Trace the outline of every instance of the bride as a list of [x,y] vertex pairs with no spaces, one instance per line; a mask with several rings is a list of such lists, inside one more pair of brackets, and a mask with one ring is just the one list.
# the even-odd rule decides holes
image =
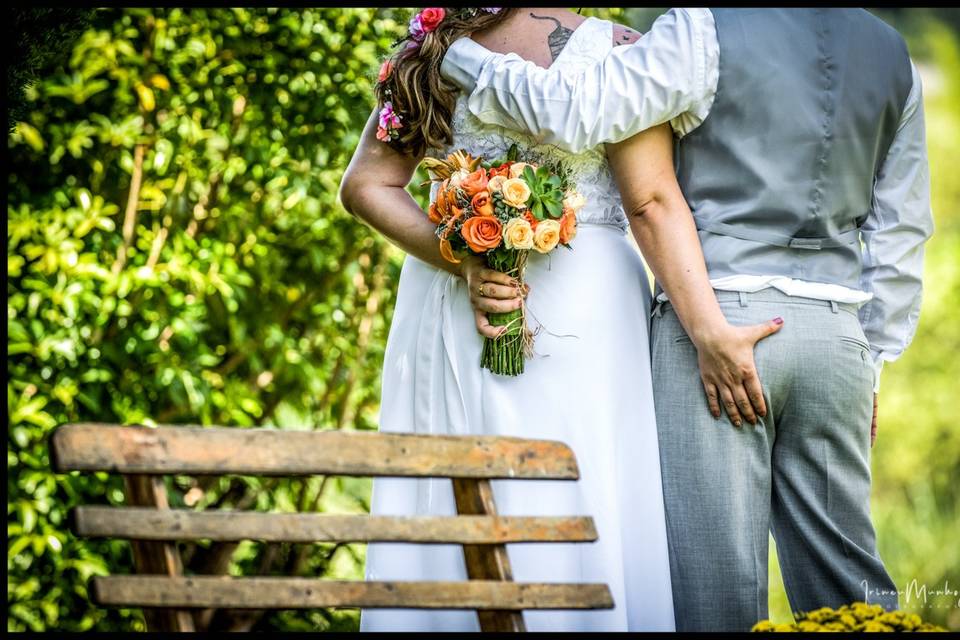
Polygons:
[[[592,515],[600,538],[595,543],[528,543],[507,545],[516,582],[606,582],[616,605],[611,610],[527,611],[523,614],[529,631],[675,630],[648,345],[651,292],[643,264],[625,232],[630,227],[606,156],[626,147],[645,161],[630,169],[632,181],[670,181],[670,193],[676,193],[669,125],[654,128],[616,145],[572,155],[520,133],[481,123],[467,111],[465,101],[438,72],[450,42],[468,34],[489,49],[517,54],[538,65],[574,72],[603,58],[615,44],[631,43],[639,35],[613,23],[554,8],[514,9],[426,9],[412,20],[407,46],[382,66],[377,87],[379,106],[369,120],[340,187],[343,206],[406,251],[384,362],[380,431],[446,434],[488,434],[559,440],[573,448],[582,474],[579,482],[493,480],[494,495],[501,515]],[[458,149],[489,159],[505,155],[512,144],[543,159],[562,162],[587,203],[579,213],[573,250],[530,255],[525,274],[529,289],[521,292],[509,277],[490,270],[475,256],[455,265],[441,258],[434,225],[405,189],[425,153],[441,158]],[[460,545],[371,543],[367,552],[367,580],[466,580],[465,565]],[[483,336],[496,336],[484,313],[518,309],[524,297],[531,329],[537,332],[534,354],[519,377],[499,376],[479,367]],[[455,515],[452,485],[447,479],[375,478],[371,512],[380,515]],[[476,612],[449,610],[363,609],[360,631],[478,631]],[[676,234],[677,252],[700,248],[695,233]],[[693,274],[708,288],[705,269]]]

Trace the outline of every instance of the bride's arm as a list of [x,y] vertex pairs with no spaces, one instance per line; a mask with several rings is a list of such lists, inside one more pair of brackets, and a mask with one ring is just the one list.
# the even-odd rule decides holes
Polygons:
[[682,325],[698,350],[701,376],[712,414],[719,418],[722,403],[732,422],[739,426],[742,417],[753,424],[757,414],[764,417],[766,409],[753,355],[755,342],[779,330],[780,325],[774,321],[748,327],[734,327],[728,323],[720,308],[709,280],[701,247],[692,215],[677,182],[673,162],[673,137],[669,125],[661,125],[638,134],[620,143],[606,145],[607,153],[612,171],[617,182],[633,234],[647,263],[668,296]]
[[[466,279],[474,306],[486,312],[506,312],[518,308],[522,302],[510,277],[485,268],[483,259],[469,256],[457,265],[447,261],[441,255],[434,225],[406,189],[421,159],[398,153],[388,145],[376,139],[377,115],[375,110],[365,127],[359,144],[345,172],[340,187],[340,200],[346,210],[378,231],[403,250],[436,267]],[[490,326],[485,316],[478,316],[477,325],[482,334],[496,337],[500,330]]]
[[441,256],[435,228],[406,188],[422,158],[407,156],[396,151],[386,144],[376,139],[377,113],[373,112],[365,127],[359,143],[344,174],[340,187],[340,199],[345,209],[374,228],[403,250],[436,267],[461,276],[461,266],[450,263]]

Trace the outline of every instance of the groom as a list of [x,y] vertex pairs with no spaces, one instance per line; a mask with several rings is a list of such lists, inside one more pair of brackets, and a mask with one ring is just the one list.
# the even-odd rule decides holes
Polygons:
[[[790,605],[796,612],[866,600],[896,609],[897,591],[878,554],[869,511],[871,449],[880,366],[902,354],[915,332],[920,306],[923,245],[932,232],[920,79],[900,35],[869,13],[852,9],[674,9],[660,17],[638,43],[616,48],[601,63],[574,77],[540,68],[515,56],[494,54],[466,37],[451,45],[440,71],[469,94],[469,110],[483,121],[524,131],[573,151],[622,140],[652,126],[669,121],[676,136],[677,177],[693,215],[711,281],[725,318],[733,325],[752,325],[780,313],[783,329],[758,344],[753,355],[762,384],[762,399],[745,387],[723,392],[704,377],[709,341],[679,324],[691,302],[678,279],[660,278],[652,328],[654,383],[677,630],[746,630],[767,615],[767,532],[773,532]],[[622,194],[633,226],[673,224],[660,216],[643,216],[644,205]],[[659,276],[670,253],[660,249],[650,266]],[[722,403],[730,421],[717,421]]]

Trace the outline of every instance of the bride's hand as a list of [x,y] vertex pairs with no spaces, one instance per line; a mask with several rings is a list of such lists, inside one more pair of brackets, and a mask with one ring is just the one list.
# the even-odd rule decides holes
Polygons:
[[781,317],[762,324],[741,327],[729,325],[693,340],[697,349],[701,378],[708,400],[711,413],[716,418],[721,417],[720,404],[724,407],[732,423],[739,428],[743,419],[756,425],[757,415],[764,417],[767,411],[754,359],[754,348],[757,342],[779,331],[783,323]]
[[471,255],[461,261],[461,274],[465,280],[474,311],[476,328],[483,337],[498,338],[505,328],[491,325],[487,317],[487,313],[503,313],[515,310],[522,306],[524,294],[519,287],[519,282],[505,274],[488,268],[483,258]]

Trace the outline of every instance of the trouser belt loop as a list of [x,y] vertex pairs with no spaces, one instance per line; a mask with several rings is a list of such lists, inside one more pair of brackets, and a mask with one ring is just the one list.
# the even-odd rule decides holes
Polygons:
[[748,301],[746,292],[740,290],[739,295],[739,302],[741,307],[748,307]]
[[830,301],[831,311],[835,314],[839,313],[839,307],[837,302],[832,300]]
[[660,301],[656,301],[653,313],[653,317],[660,318],[662,314],[662,307],[664,302]]

